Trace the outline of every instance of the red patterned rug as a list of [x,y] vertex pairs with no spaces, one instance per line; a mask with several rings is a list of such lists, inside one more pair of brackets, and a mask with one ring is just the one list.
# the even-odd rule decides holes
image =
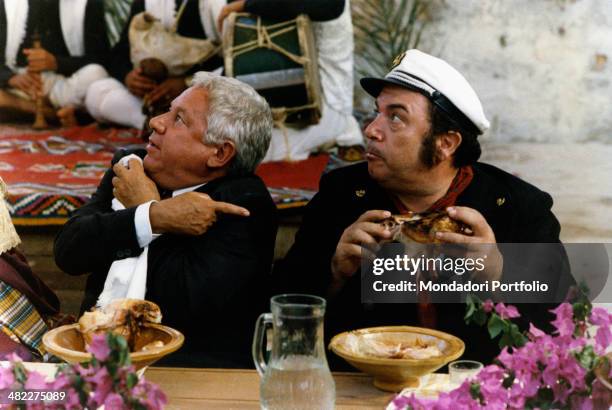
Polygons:
[[[119,148],[143,146],[136,130],[108,128],[102,130],[95,125],[39,132],[4,126],[0,128],[0,174],[9,187],[9,206],[15,225],[48,225],[63,224],[71,211],[84,204],[95,190],[115,151]],[[336,167],[339,160],[321,153],[306,160],[292,163],[285,162],[262,164],[256,172],[266,183],[279,209],[304,206],[316,192],[320,176],[329,165]]]

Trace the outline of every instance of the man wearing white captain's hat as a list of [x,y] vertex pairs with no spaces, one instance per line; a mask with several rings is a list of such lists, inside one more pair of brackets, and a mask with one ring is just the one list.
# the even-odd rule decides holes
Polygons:
[[[478,96],[466,79],[447,62],[413,48],[395,59],[392,70],[383,78],[362,78],[361,86],[375,98],[376,116],[365,131],[367,139],[366,162],[336,170],[322,177],[319,191],[310,202],[295,243],[285,259],[277,264],[274,270],[282,291],[306,291],[326,295],[330,300],[327,319],[329,336],[341,331],[374,325],[413,324],[445,330],[470,341],[466,356],[483,360],[492,358],[496,346],[483,346],[489,339],[485,328],[480,339],[477,334],[480,330],[468,329],[463,322],[464,308],[453,305],[436,306],[438,312],[394,304],[365,304],[361,302],[360,269],[362,246],[375,245],[390,238],[390,232],[377,223],[393,214],[416,212],[447,211],[450,217],[469,226],[471,232],[463,233],[437,232],[436,240],[446,243],[473,243],[490,244],[485,268],[475,280],[500,280],[505,263],[496,244],[518,242],[559,243],[560,225],[551,211],[552,201],[550,195],[510,174],[490,165],[478,162],[481,150],[477,137],[488,129],[489,124]],[[563,251],[558,260],[563,264],[565,256]]]

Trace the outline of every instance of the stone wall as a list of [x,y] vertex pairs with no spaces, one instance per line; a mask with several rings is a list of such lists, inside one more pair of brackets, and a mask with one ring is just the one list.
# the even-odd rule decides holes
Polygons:
[[522,141],[545,142],[573,142],[596,141],[612,144],[612,0],[432,0],[430,4],[430,20],[425,28],[419,48],[445,59],[461,71],[474,86],[482,101],[492,126],[484,138],[499,142]]

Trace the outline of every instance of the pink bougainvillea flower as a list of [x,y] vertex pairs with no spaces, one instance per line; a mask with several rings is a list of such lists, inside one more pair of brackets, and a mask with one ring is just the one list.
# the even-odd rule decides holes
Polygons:
[[608,310],[604,308],[598,307],[594,307],[591,312],[589,320],[592,324],[600,326],[608,327],[612,325],[612,313],[608,312]]
[[12,366],[6,367],[1,367],[0,365],[0,389],[7,389],[11,387],[15,381],[13,372],[13,368]]
[[536,340],[544,337],[547,336],[545,332],[542,331],[536,327],[531,323],[530,322],[529,333],[532,337],[533,335],[533,339]]
[[503,303],[497,303],[499,304],[495,305],[495,310],[498,315],[503,319],[511,319],[520,317],[520,315],[516,307],[512,305],[507,306]]
[[66,396],[67,396],[65,404],[66,409],[82,409],[83,407],[80,402],[79,399],[79,395],[75,389],[71,388],[66,391]]
[[27,378],[25,385],[25,389],[29,389],[36,390],[38,389],[43,390],[47,388],[47,384],[44,376],[39,373],[34,371],[30,371]]
[[104,406],[105,410],[107,409],[112,410],[122,410],[127,407],[124,405],[124,401],[121,395],[120,395],[116,393],[112,393],[108,394],[104,402]]
[[154,384],[150,383],[143,379],[140,379],[137,385],[133,388],[131,393],[133,397],[137,397],[141,403],[148,409],[153,410],[162,410],[167,402],[167,398],[165,394]]
[[489,313],[493,310],[494,306],[494,304],[492,300],[491,299],[487,299],[487,300],[483,302],[482,307],[485,312]]
[[600,326],[597,331],[595,337],[595,350],[597,354],[603,355],[610,346],[612,342],[612,334],[610,330],[610,326]]
[[108,395],[113,389],[113,380],[105,367],[103,367],[97,371],[94,375],[86,377],[85,376],[85,380],[91,383],[94,388],[92,398],[92,400],[100,407],[105,401]]
[[575,324],[573,321],[573,310],[572,306],[568,303],[562,303],[556,308],[550,311],[556,315],[556,319],[551,322],[556,329],[560,336],[571,336],[573,333],[575,328]]
[[93,336],[91,344],[88,346],[87,350],[92,353],[92,354],[98,361],[102,362],[106,360],[109,356],[111,351],[109,347],[106,339],[106,335],[102,334],[97,334]]

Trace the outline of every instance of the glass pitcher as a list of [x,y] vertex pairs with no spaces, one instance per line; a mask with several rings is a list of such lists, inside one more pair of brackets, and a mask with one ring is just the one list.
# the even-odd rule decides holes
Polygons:
[[[260,401],[262,409],[270,410],[333,409],[335,402],[335,384],[327,363],[324,346],[323,331],[323,320],[326,304],[325,299],[316,296],[295,294],[274,295],[271,299],[271,313],[263,313],[257,320],[252,350],[254,362],[261,376],[260,391]],[[271,325],[273,330],[271,355],[267,364],[265,361],[262,346],[266,330]]]

